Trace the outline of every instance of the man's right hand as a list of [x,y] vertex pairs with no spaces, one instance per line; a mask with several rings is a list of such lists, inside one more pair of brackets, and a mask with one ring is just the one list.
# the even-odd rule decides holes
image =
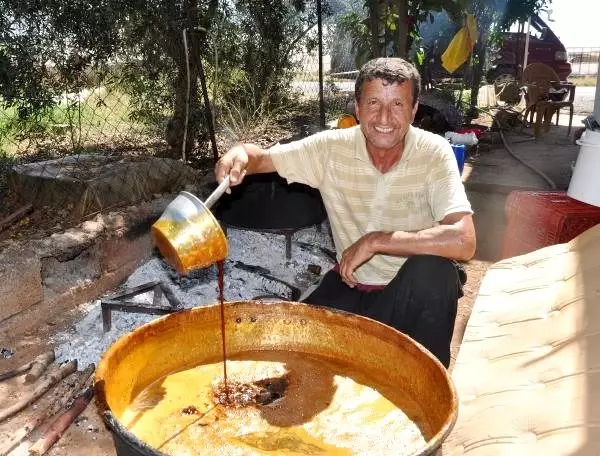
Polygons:
[[226,176],[230,175],[230,185],[233,186],[240,184],[247,173],[246,169],[248,165],[249,158],[245,148],[243,145],[237,145],[231,149],[220,158],[215,167],[215,176],[218,183],[221,183]]
[[226,175],[230,175],[230,186],[239,185],[247,174],[264,173],[274,172],[276,171],[269,152],[254,144],[240,144],[235,146],[225,153],[217,163],[215,167],[215,176],[218,183],[222,182]]

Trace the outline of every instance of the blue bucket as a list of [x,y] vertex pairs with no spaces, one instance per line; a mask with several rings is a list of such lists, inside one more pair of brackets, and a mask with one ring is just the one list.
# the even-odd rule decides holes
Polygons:
[[462,174],[464,166],[465,158],[465,145],[463,144],[451,144],[452,148],[454,152],[459,170],[459,174]]

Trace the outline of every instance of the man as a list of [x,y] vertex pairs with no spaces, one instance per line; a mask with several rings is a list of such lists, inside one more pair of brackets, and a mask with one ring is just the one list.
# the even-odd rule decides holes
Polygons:
[[305,299],[307,303],[331,307],[370,317],[400,330],[425,346],[448,368],[450,361],[450,347],[457,307],[462,288],[457,260],[468,260],[474,255],[475,237],[471,210],[451,147],[442,137],[411,126],[417,110],[421,76],[412,65],[400,58],[380,58],[367,62],[361,69],[356,82],[355,93],[358,126],[345,129],[324,131],[298,141],[264,150],[255,145],[245,144],[232,148],[217,163],[215,173],[219,182],[229,173],[232,186],[239,184],[246,174],[276,172],[291,182],[300,182],[319,189],[328,214],[337,253],[338,265],[326,274],[316,290]]

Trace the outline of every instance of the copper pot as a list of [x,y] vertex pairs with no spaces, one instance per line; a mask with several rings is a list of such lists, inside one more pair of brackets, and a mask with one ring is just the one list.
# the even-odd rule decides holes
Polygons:
[[228,251],[228,245],[227,240],[218,222],[209,209],[200,199],[188,192],[182,191],[167,207],[159,219],[151,226],[151,235],[155,244],[167,262],[181,274],[187,274],[194,269],[209,266],[227,257]]
[[[227,350],[229,357],[251,351],[286,350],[311,356],[325,357],[338,363],[368,373],[369,378],[379,379],[399,389],[419,406],[426,444],[414,454],[423,455],[433,454],[450,432],[457,418],[457,398],[451,379],[442,364],[423,347],[404,334],[373,320],[352,314],[299,303],[250,301],[226,303],[225,309]],[[121,416],[134,399],[144,388],[167,375],[220,359],[221,353],[220,311],[219,304],[187,310],[162,317],[123,336],[112,345],[103,356],[96,371],[95,382],[97,406],[105,422],[112,432],[118,456],[163,454],[141,441],[120,422]],[[383,431],[381,439],[391,438]]]

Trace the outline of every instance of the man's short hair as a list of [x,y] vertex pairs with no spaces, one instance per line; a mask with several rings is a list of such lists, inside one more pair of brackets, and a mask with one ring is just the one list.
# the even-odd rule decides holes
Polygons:
[[417,102],[420,94],[421,82],[421,76],[415,67],[410,63],[403,59],[390,57],[384,58],[383,57],[370,60],[363,65],[360,70],[355,85],[355,97],[357,101],[360,99],[361,91],[365,82],[377,79],[381,79],[391,84],[396,83],[400,84],[407,81],[412,81],[413,91],[413,105]]

